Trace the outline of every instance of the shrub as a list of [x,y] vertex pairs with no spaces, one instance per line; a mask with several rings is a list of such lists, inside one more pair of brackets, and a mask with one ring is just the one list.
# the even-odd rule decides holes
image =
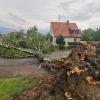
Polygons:
[[56,39],[56,43],[58,44],[59,48],[60,49],[64,49],[65,43],[64,37],[61,35],[59,35]]
[[75,47],[80,45],[80,43],[78,42],[69,42],[68,44],[68,48],[70,48]]

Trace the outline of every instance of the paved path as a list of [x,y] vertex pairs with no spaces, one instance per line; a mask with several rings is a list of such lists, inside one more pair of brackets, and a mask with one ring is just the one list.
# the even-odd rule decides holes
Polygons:
[[57,51],[47,54],[44,55],[44,57],[53,59],[58,58],[64,57],[68,57],[71,52],[71,50],[67,50],[65,51]]
[[[3,77],[8,77],[23,76],[30,76],[39,75],[41,76],[45,74],[46,72],[42,69],[37,70],[37,69],[39,65],[39,63],[37,59],[35,58],[29,58],[15,59],[6,59],[0,58],[0,78]],[[60,57],[67,57],[70,53],[72,51],[55,51],[57,52],[53,52],[49,54],[43,55],[47,58],[54,59]]]
[[36,58],[32,57],[28,58],[24,58],[18,59],[10,59],[0,58],[0,66],[20,66],[29,65],[38,64],[39,62]]
[[36,72],[34,72],[37,68],[39,63],[37,59],[35,58],[30,58],[16,59],[6,59],[0,58],[0,77],[8,77],[23,76],[30,76],[31,74],[31,76]]

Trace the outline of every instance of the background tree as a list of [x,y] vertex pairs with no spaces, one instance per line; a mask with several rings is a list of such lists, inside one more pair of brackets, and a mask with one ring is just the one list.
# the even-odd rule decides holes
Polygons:
[[95,31],[93,29],[89,28],[89,29],[84,30],[82,36],[82,40],[89,41],[93,40],[94,39],[94,35]]
[[30,28],[27,30],[27,34],[33,33],[37,33],[38,31],[37,26],[36,28],[36,24],[35,26]]
[[100,28],[94,29],[89,28],[89,29],[84,30],[82,36],[82,40],[87,41],[100,41]]
[[97,28],[94,35],[94,40],[96,41],[100,41],[100,28]]

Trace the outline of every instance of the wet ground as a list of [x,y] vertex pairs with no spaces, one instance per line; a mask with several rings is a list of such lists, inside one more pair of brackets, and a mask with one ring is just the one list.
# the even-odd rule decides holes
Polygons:
[[[23,76],[30,76],[39,75],[41,76],[45,74],[46,73],[45,71],[41,69],[42,70],[37,69],[39,68],[39,63],[38,59],[37,59],[33,57],[29,58],[25,58],[17,59],[10,59],[0,58],[0,78],[3,77],[8,77]],[[65,56],[67,57],[70,53],[70,51],[55,51],[57,52],[53,52],[49,54],[43,55],[47,58],[54,58],[65,57]]]
[[0,67],[3,66],[22,66],[29,65],[38,64],[39,62],[36,58],[32,57],[28,58],[24,58],[18,59],[10,59],[0,58]]
[[7,77],[22,76],[27,76],[35,74],[34,73],[34,72],[38,66],[39,63],[37,59],[35,58],[30,58],[16,59],[8,59],[0,58],[0,77]]
[[60,50],[53,52],[52,52],[48,54],[43,55],[47,58],[55,59],[55,58],[68,57],[68,56],[71,52],[71,50],[63,51],[58,51]]

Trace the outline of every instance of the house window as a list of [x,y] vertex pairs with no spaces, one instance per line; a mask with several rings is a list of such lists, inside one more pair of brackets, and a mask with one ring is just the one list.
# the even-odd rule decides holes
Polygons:
[[79,34],[80,32],[80,30],[75,30],[75,34]]

